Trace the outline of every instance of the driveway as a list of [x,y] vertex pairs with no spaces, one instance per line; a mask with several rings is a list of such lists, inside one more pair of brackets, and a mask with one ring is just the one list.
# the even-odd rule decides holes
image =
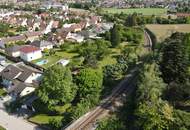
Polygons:
[[8,130],[40,130],[42,129],[38,128],[39,127],[33,124],[28,122],[21,117],[17,117],[16,115],[10,115],[5,111],[2,100],[0,100],[0,125],[7,129]]

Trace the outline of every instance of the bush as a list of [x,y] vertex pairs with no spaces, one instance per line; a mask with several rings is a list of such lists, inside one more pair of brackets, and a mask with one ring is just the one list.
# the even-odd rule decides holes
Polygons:
[[51,128],[51,130],[60,130],[61,126],[62,128],[62,123],[60,119],[53,118],[49,120],[49,125]]

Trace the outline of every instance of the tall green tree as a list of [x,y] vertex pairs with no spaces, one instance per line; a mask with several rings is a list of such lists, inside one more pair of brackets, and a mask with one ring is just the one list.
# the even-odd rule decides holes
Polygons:
[[82,44],[79,49],[78,51],[79,51],[80,56],[83,56],[84,58],[84,64],[94,68],[97,66],[97,62],[100,60],[102,60],[105,56],[109,54],[109,47],[111,46],[110,43],[110,42],[103,40],[98,40],[94,41],[88,41]]
[[111,36],[110,40],[111,40],[112,47],[115,47],[119,45],[121,41],[121,38],[119,28],[117,24],[114,24],[113,28],[111,30]]
[[138,17],[137,13],[133,13],[132,15],[128,15],[128,16],[125,22],[125,25],[129,27],[137,26],[137,23]]
[[123,122],[122,122],[118,119],[116,118],[118,117],[111,117],[113,118],[108,118],[110,119],[103,120],[100,122],[99,123],[97,130],[126,130]]
[[167,129],[169,128],[169,124],[173,121],[173,108],[169,106],[169,104],[161,99],[162,92],[166,87],[166,86],[163,81],[159,76],[158,69],[155,64],[151,64],[153,65],[146,65],[140,77],[140,81],[138,85],[137,96],[136,103],[137,101],[137,107],[135,111],[135,122],[134,129],[153,130],[160,130]]
[[87,68],[82,70],[81,70],[79,74],[76,79],[76,82],[79,88],[78,89],[78,93],[80,98],[84,98],[88,96],[89,95],[94,95],[94,98],[99,98],[101,90],[102,90],[103,76],[103,75],[102,71],[89,68]]
[[166,41],[166,44],[163,50],[163,53],[161,63],[161,69],[163,76],[163,78],[166,83],[175,82],[185,82],[185,81],[187,78],[188,77],[187,72],[189,65],[188,52],[186,48],[185,42],[183,42],[184,36],[185,35],[178,33],[176,33],[172,35],[170,39]]
[[53,105],[57,105],[59,103],[70,103],[74,98],[76,94],[77,88],[76,86],[73,82],[71,71],[67,68],[63,67],[60,65],[54,65],[46,70],[44,73],[43,79],[38,90],[37,89],[37,94],[40,99],[43,103],[48,104],[49,106]]
[[79,118],[80,116],[84,114],[97,104],[99,101],[100,94],[102,90],[103,79],[103,75],[101,70],[95,70],[90,68],[86,68],[86,69],[81,70],[79,74],[76,78],[76,82],[79,88],[78,89],[77,99],[81,99],[80,100],[77,104],[72,110],[72,118],[75,119]]
[[165,41],[166,45],[163,49],[162,61],[161,59],[160,67],[162,72],[162,76],[165,82],[169,84],[165,93],[165,98],[169,100],[174,106],[176,106],[178,102],[184,101],[188,100],[188,99],[190,95],[190,85],[189,83],[190,79],[190,75],[188,70],[190,66],[190,34],[176,33],[174,33],[170,38]]

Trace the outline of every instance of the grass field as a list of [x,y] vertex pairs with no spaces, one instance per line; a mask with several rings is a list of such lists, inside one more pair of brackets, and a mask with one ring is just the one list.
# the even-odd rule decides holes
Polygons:
[[4,89],[0,87],[0,96],[4,96],[8,93],[4,90],[2,90]]
[[50,56],[44,56],[41,58],[37,60],[31,61],[34,63],[36,63],[40,61],[45,59],[48,60],[48,63],[43,65],[42,66],[46,68],[47,68],[59,61],[61,59],[72,59],[73,57],[79,55],[76,53],[69,53],[65,51],[58,51],[54,54],[56,55]]
[[56,119],[60,120],[64,117],[60,116],[51,116],[44,114],[40,114],[35,116],[34,116],[29,119],[29,121],[34,122],[32,123],[37,123],[37,124],[41,125],[44,124],[42,125],[48,124],[51,119]]
[[120,13],[122,12],[126,14],[131,14],[135,12],[138,13],[145,15],[163,15],[167,13],[167,9],[159,8],[141,8],[127,9],[123,9],[109,8],[103,8],[103,11],[107,13],[113,13],[111,14]]
[[145,26],[147,27],[147,28],[155,34],[158,42],[160,42],[164,40],[165,38],[169,37],[172,33],[177,32],[183,32],[185,33],[190,32],[190,24],[178,24],[170,25],[172,24],[168,25],[162,25],[154,24],[150,24]]

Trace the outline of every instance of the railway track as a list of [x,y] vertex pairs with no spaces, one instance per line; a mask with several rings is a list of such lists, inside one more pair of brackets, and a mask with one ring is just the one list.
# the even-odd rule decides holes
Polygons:
[[[101,102],[99,106],[98,106],[93,110],[89,113],[88,113],[77,120],[67,127],[62,129],[63,130],[88,130],[88,126],[93,123],[97,121],[95,120],[99,118],[98,117],[108,110],[111,105],[112,107],[112,102],[113,102],[123,93],[127,91],[128,93],[126,94],[129,94],[134,87],[134,81],[137,79],[139,71],[138,73],[139,68],[142,66],[142,63],[141,63],[138,65],[132,70],[130,72],[127,76],[112,92],[108,97]],[[147,47],[148,51],[150,51],[152,46],[152,42],[150,37],[146,31],[145,32],[145,47]]]

